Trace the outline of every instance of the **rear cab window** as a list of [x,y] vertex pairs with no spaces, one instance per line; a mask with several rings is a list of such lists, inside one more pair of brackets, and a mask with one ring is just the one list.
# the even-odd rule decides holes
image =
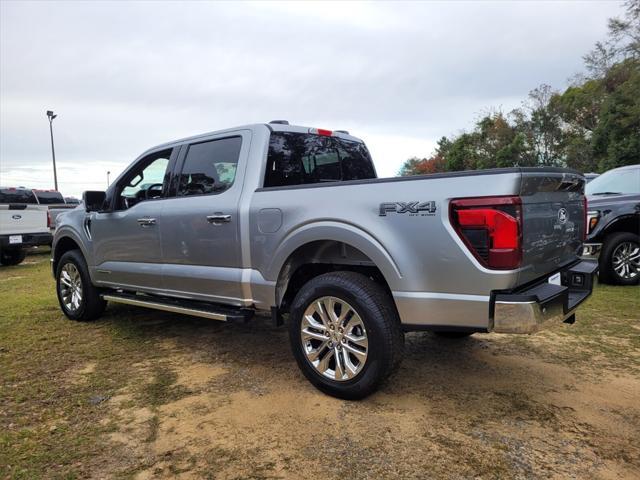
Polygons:
[[20,188],[0,188],[0,204],[39,204],[34,194],[31,190]]
[[332,136],[322,136],[308,133],[286,132],[272,132],[270,137],[264,187],[274,187],[377,178],[375,172],[371,158],[368,151],[363,143]]
[[33,190],[33,192],[37,198],[39,204],[43,205],[60,204],[65,204],[64,198],[60,192],[53,190],[49,191],[45,190]]

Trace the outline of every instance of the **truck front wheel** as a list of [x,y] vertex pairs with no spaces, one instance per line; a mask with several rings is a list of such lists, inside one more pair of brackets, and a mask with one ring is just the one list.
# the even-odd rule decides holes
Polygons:
[[106,301],[102,299],[97,288],[92,285],[87,266],[83,256],[79,250],[72,250],[63,254],[58,262],[56,272],[56,290],[60,306],[64,314],[70,319],[80,321],[87,321],[96,319],[101,316],[106,306]]
[[404,345],[404,338],[396,309],[388,293],[378,284],[364,275],[352,272],[331,272],[314,278],[304,285],[297,294],[291,306],[289,332],[292,349],[297,362],[304,375],[317,388],[327,394],[344,399],[361,399],[375,391],[400,363]]
[[25,259],[26,255],[26,251],[21,248],[13,248],[11,249],[4,249],[0,251],[0,264],[7,266],[12,266],[20,264]]
[[618,232],[610,235],[605,239],[599,261],[600,265],[599,279],[604,283],[624,285],[637,285],[640,281],[640,237],[632,233],[624,232]]

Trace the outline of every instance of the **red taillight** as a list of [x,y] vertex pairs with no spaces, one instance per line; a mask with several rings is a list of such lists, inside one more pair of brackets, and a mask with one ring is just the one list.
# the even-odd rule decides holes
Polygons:
[[515,195],[507,197],[492,197],[470,198],[453,200],[450,205],[450,220],[456,231],[469,249],[480,262],[485,266],[492,269],[514,269],[520,267],[522,255],[522,233],[521,224],[522,218],[521,199]]
[[51,228],[52,224],[51,212],[48,209],[47,211],[47,228]]

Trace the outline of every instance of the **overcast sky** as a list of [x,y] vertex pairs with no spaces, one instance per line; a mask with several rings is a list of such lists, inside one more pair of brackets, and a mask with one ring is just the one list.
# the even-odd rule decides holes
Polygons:
[[479,116],[492,106],[507,111],[517,107],[531,89],[544,82],[562,90],[570,77],[583,70],[581,57],[606,35],[606,19],[622,12],[620,2],[291,3],[119,2],[18,2],[0,0],[0,185],[53,188],[47,109],[54,109],[59,117],[54,121],[59,187],[64,194],[79,196],[84,189],[105,189],[107,169],[115,176],[146,148],[174,139],[243,124],[282,119],[301,125],[347,130],[367,142],[380,176],[393,176],[407,157],[430,155],[438,138],[468,129]]

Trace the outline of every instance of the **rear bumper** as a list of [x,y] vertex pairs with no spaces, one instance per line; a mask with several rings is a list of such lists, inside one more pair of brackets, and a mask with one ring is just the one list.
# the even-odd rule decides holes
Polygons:
[[578,306],[591,295],[593,284],[593,280],[598,268],[598,263],[591,261],[582,261],[561,271],[561,285],[544,282],[514,293],[506,293],[494,292],[491,296],[489,331],[500,333],[508,333],[529,334],[537,332],[549,324],[561,322],[573,323],[575,313]]
[[30,233],[28,234],[21,234],[22,240],[20,243],[10,243],[9,235],[0,235],[0,248],[17,248],[35,246],[46,245],[50,245],[52,241],[52,237],[51,233]]

